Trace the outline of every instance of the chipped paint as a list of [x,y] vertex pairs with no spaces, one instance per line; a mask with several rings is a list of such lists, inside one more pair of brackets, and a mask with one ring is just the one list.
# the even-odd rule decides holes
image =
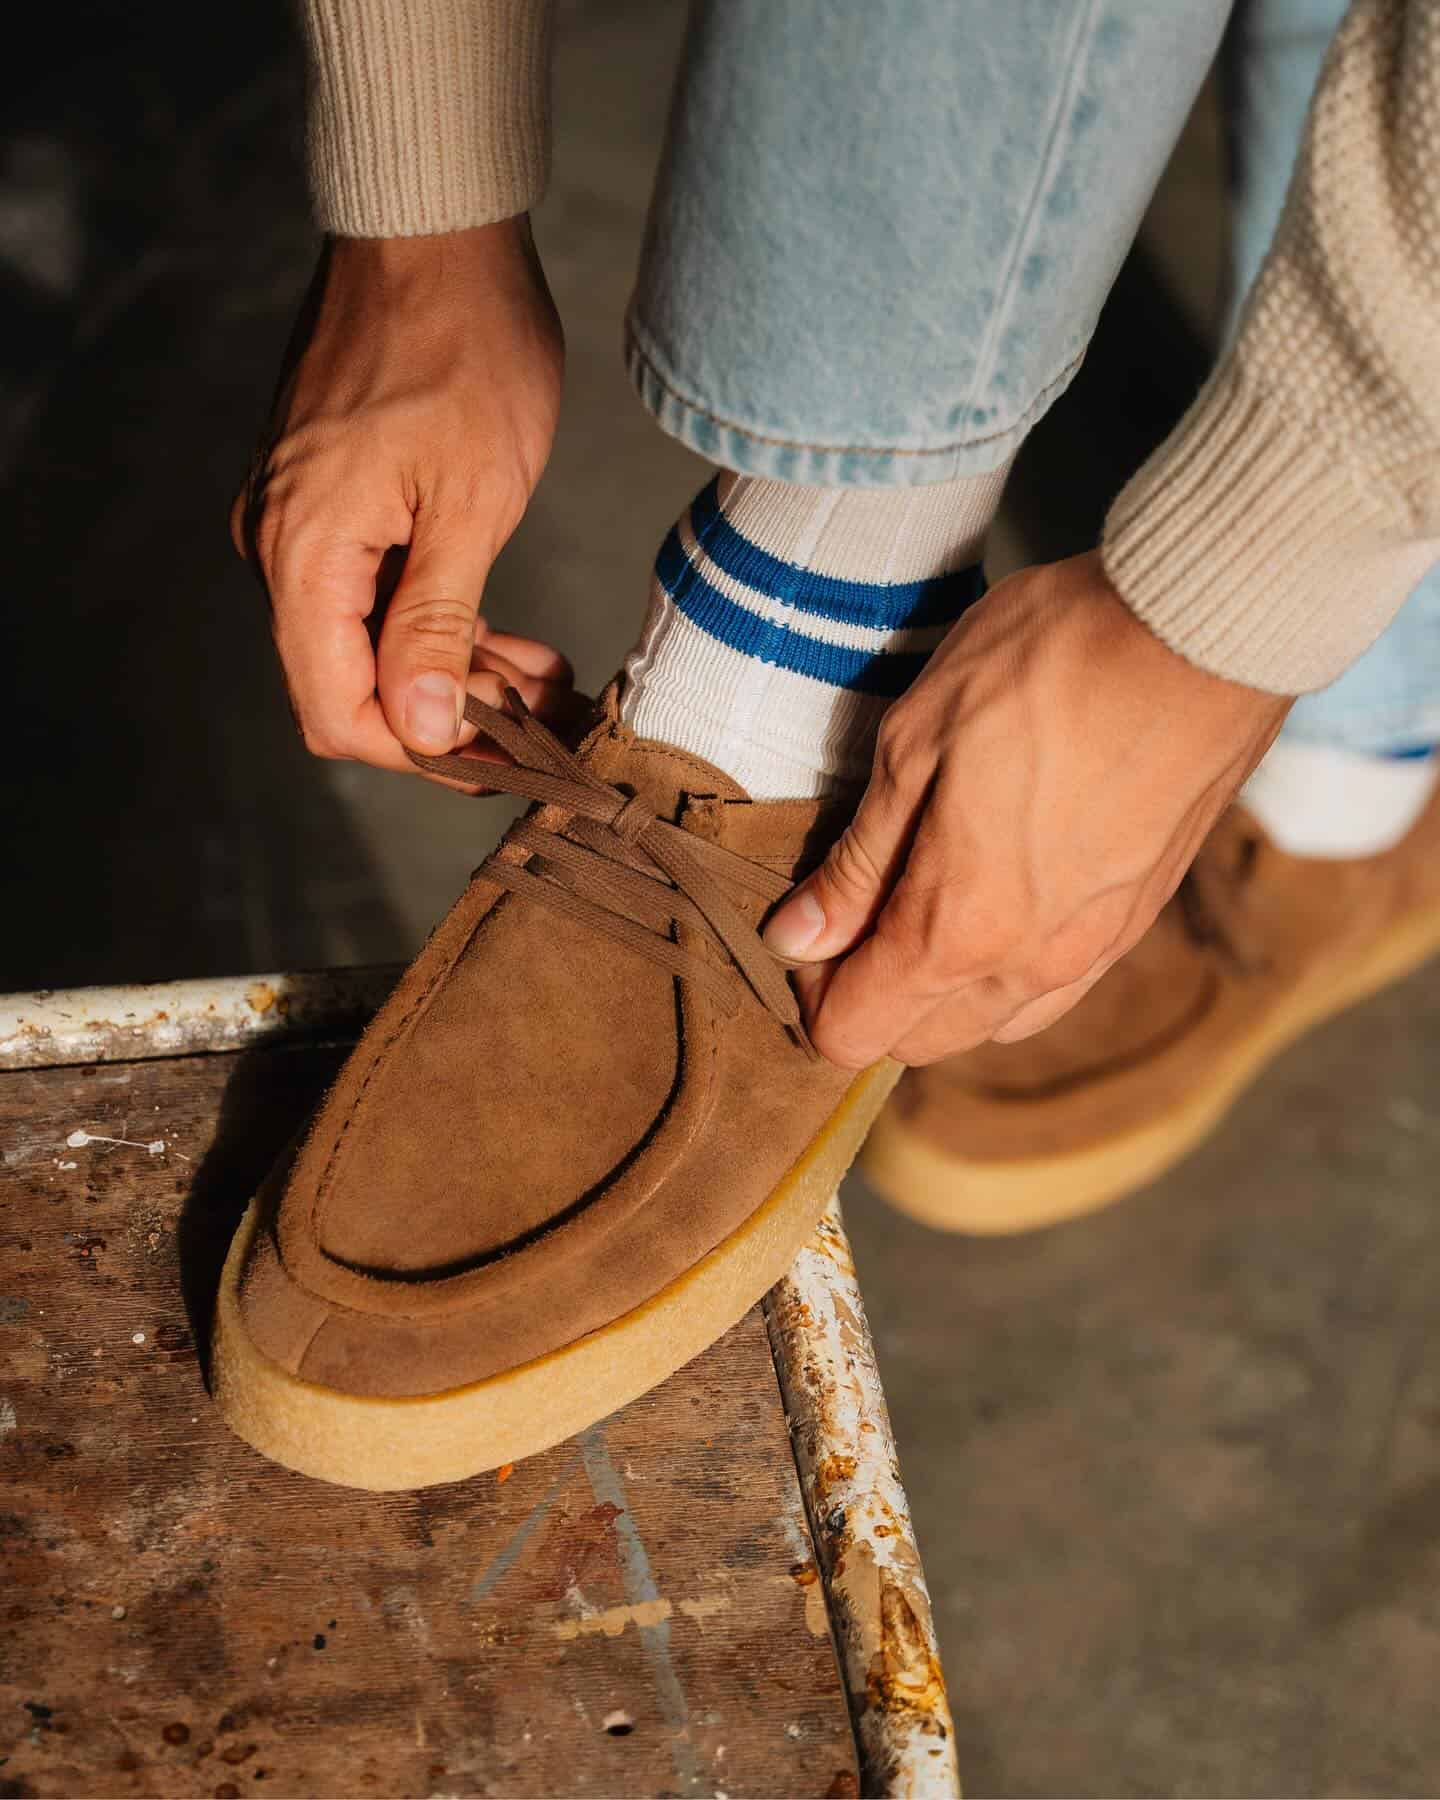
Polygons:
[[818,1639],[828,1637],[831,1629],[824,1586],[819,1579],[819,1573],[812,1563],[805,1574],[793,1572],[786,1576],[775,1576],[770,1579],[778,1584],[799,1586],[803,1593],[805,1625],[811,1636]]
[[619,1637],[630,1623],[642,1628],[658,1626],[671,1618],[674,1609],[669,1599],[658,1598],[631,1604],[617,1605],[576,1618],[557,1622],[553,1628],[555,1637],[563,1641],[571,1641],[584,1636],[602,1635],[608,1637]]
[[0,1397],[0,1440],[17,1431],[18,1426],[17,1414],[13,1402],[6,1398]]
[[114,1062],[237,1048],[265,1038],[338,1035],[358,1029],[389,993],[401,971],[395,966],[310,973],[31,992],[0,997],[0,1069]]
[[701,1623],[712,1616],[733,1610],[733,1598],[727,1594],[714,1594],[698,1597],[681,1599],[676,1606],[681,1615]]
[[69,1148],[81,1148],[94,1144],[105,1144],[145,1150],[150,1156],[162,1155],[167,1147],[163,1138],[144,1142],[89,1132],[81,1127],[70,1132],[65,1141]]
[[[867,1794],[935,1797],[959,1794],[951,1729],[928,1600],[854,1268],[837,1205],[832,1202],[814,1237],[764,1303],[811,1527],[797,1517],[791,1530],[798,1573],[776,1577],[803,1593],[807,1627],[819,1638],[833,1631],[847,1684]],[[356,1034],[392,989],[401,970],[379,967],[142,986],[45,991],[0,997],[0,1069],[111,1063],[234,1049],[269,1039],[342,1040]],[[671,1610],[656,1589],[641,1535],[627,1508],[623,1482],[598,1427],[582,1435],[579,1446],[596,1500],[618,1508],[614,1526],[626,1591],[625,1607],[642,1640],[671,1737],[677,1790],[685,1795],[710,1791],[699,1773],[687,1701],[670,1653]],[[473,1584],[471,1603],[493,1593],[553,1501],[558,1481]],[[425,1651],[430,1631],[413,1591],[392,1587],[381,1597],[381,1610]],[[2,1153],[6,1166],[42,1157],[60,1166],[52,1140],[14,1143]],[[674,1610],[698,1622],[730,1604],[726,1595],[679,1601]],[[0,1324],[17,1322],[28,1302],[0,1296]],[[0,1402],[0,1436],[15,1429],[13,1411]],[[819,1578],[805,1576],[813,1534]],[[130,1073],[116,1069],[99,1080],[124,1086]],[[133,1671],[116,1666],[117,1679],[134,1681]]]
[[[659,1594],[644,1542],[632,1513],[623,1480],[610,1455],[602,1423],[580,1434],[579,1441],[587,1477],[596,1501],[616,1508],[613,1522],[624,1589],[629,1607],[668,1605]],[[688,1702],[671,1654],[670,1629],[668,1613],[640,1626],[641,1643],[650,1664],[660,1709],[669,1730],[672,1765],[681,1795],[706,1792],[691,1734]]]
[[804,1584],[802,1563],[788,1577],[801,1585],[828,1612],[846,1682],[862,1765],[862,1793],[939,1800],[960,1794],[953,1733],[928,1597],[873,1349],[838,1202],[833,1199],[814,1236],[764,1303],[822,1581]]

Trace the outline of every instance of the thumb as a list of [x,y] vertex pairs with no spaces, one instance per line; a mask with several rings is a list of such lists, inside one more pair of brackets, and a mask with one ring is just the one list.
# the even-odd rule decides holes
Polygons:
[[390,730],[408,748],[431,754],[449,752],[458,742],[480,602],[492,559],[483,534],[429,522],[423,513],[418,516],[404,568],[385,614],[376,651],[377,691]]
[[762,938],[770,949],[784,958],[811,963],[828,960],[850,950],[867,934],[884,905],[903,865],[909,834],[892,792],[872,780],[852,822],[832,846],[823,863],[785,899],[766,925]]

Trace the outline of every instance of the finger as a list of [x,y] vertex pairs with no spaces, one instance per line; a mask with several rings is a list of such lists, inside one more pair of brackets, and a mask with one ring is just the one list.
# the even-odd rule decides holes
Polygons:
[[[569,716],[576,698],[575,690],[570,682],[560,679],[548,679],[534,674],[497,652],[487,643],[484,649],[476,649],[471,656],[471,676],[490,672],[500,678],[501,688],[508,686],[517,690],[530,710],[548,721],[550,716]],[[585,696],[579,696],[581,704],[589,705]]]
[[917,805],[876,771],[851,822],[830,850],[821,866],[789,895],[766,925],[763,936],[768,947],[780,956],[800,961],[823,961],[848,951],[871,929],[903,867],[913,832]]
[[828,989],[840,965],[839,961],[833,959],[823,963],[803,964],[793,970],[791,977],[803,1014],[807,1021],[817,1017]]
[[971,1042],[981,1041],[1014,1010],[1013,1002],[1007,1005],[999,980],[984,976],[961,984],[943,972],[932,973],[886,931],[883,914],[878,929],[856,949],[839,961],[809,1022],[810,1037],[823,1056],[842,1067],[861,1069],[888,1054],[898,1054],[898,1046],[935,1014],[948,1008],[959,1023],[954,1029],[972,1033]]
[[542,681],[574,685],[574,671],[567,658],[555,647],[543,641],[495,629],[482,616],[477,618],[475,630],[475,648],[487,657],[498,657],[525,674]]
[[296,722],[308,749],[326,758],[353,758],[394,770],[406,764],[375,698],[375,662],[365,618],[373,606],[375,581],[382,551],[358,534],[341,533],[325,537],[282,538],[262,560],[260,570],[272,605],[272,628]]
[[406,747],[430,754],[445,753],[456,746],[462,722],[466,680],[470,673],[479,605],[493,556],[489,541],[470,516],[423,509],[416,517],[408,557],[381,627],[377,655],[377,686],[383,711],[393,733]]
[[888,1054],[908,1066],[925,1066],[962,1053],[990,1040],[993,1036],[997,1022],[993,1010],[980,998],[966,990],[936,1006],[911,1029],[901,1034],[890,1047]]
[[993,1032],[993,1041],[1002,1044],[1018,1043],[1046,1029],[1070,1011],[1094,986],[1108,970],[1110,963],[1105,962],[1081,979],[1034,1000],[1019,1009],[1012,1018]]

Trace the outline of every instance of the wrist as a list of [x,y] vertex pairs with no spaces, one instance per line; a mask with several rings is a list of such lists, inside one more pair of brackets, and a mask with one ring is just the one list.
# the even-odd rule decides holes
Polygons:
[[538,266],[528,215],[523,213],[501,221],[467,229],[420,236],[368,237],[330,235],[326,241],[326,255],[333,269],[393,288],[446,279],[453,274],[473,278],[475,271],[522,267],[529,270]]
[[1098,550],[1083,558],[1097,594],[1113,625],[1128,643],[1135,692],[1147,696],[1150,704],[1182,714],[1203,710],[1216,720],[1231,723],[1240,732],[1272,726],[1277,730],[1294,700],[1208,670],[1156,632],[1146,618],[1136,613],[1109,575]]

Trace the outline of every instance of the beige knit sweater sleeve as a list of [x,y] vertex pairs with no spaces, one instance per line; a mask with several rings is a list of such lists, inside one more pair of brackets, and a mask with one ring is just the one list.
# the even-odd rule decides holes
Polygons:
[[1172,647],[1208,670],[1275,693],[1299,693],[1336,678],[1388,624],[1417,580],[1440,556],[1440,4],[1435,0],[1353,0],[1320,79],[1282,222],[1248,303],[1236,341],[1183,421],[1119,496],[1107,522],[1101,551],[1109,576],[1130,605]]
[[311,188],[319,224],[328,231],[347,236],[411,236],[438,233],[491,223],[529,209],[542,194],[549,170],[549,66],[551,15],[549,0],[299,0],[309,65],[308,148]]

